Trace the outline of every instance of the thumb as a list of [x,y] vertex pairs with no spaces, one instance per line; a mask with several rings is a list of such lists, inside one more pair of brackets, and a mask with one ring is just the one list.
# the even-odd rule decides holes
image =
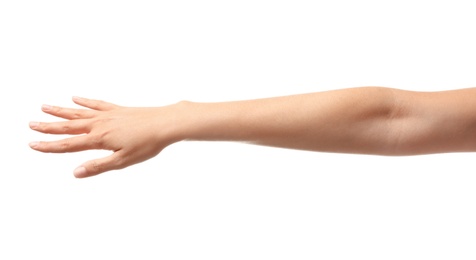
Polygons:
[[92,160],[84,163],[78,167],[74,171],[74,176],[77,178],[82,178],[89,177],[103,173],[109,171],[118,169],[123,168],[121,161],[122,161],[120,155],[118,151],[110,155],[105,157]]

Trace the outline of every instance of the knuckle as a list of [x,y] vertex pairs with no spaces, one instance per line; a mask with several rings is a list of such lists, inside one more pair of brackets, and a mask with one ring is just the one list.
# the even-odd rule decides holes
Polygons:
[[37,127],[37,129],[43,132],[49,133],[51,130],[51,128],[50,123],[40,123]]
[[59,151],[64,152],[69,151],[69,149],[71,146],[71,144],[69,142],[65,141],[61,141],[58,146]]
[[92,122],[92,124],[96,126],[96,125],[100,125],[104,123],[104,121],[105,123],[107,119],[101,118],[95,118]]
[[99,162],[96,160],[95,160],[91,162],[91,167],[94,172],[100,172],[101,170],[101,166],[100,162]]
[[48,123],[44,123],[40,122],[36,127],[36,129],[42,131],[42,132],[47,131],[48,131]]
[[124,158],[123,158],[120,156],[115,156],[113,160],[113,164],[116,169],[121,169],[125,167]]
[[47,143],[43,141],[39,141],[35,146],[35,150],[36,149],[45,153],[49,153],[51,152],[49,148]]
[[102,148],[104,144],[103,135],[96,135],[92,137],[90,141],[93,147],[100,148]]
[[98,100],[93,100],[95,101],[90,101],[88,105],[93,108],[95,109],[99,108],[100,104],[100,101]]
[[60,114],[64,111],[63,110],[61,107],[55,106],[53,108],[52,106],[52,111],[56,114]]
[[83,114],[82,112],[77,111],[73,113],[73,118],[76,119],[82,118]]
[[66,133],[70,132],[71,128],[69,125],[63,125],[61,128],[61,129],[63,133]]
[[42,131],[44,128],[44,126],[45,124],[41,122],[38,122],[37,124],[33,126],[33,129]]
[[57,123],[43,123],[38,126],[40,128],[37,128],[43,132],[48,133],[54,133],[58,132],[58,128],[56,124]]

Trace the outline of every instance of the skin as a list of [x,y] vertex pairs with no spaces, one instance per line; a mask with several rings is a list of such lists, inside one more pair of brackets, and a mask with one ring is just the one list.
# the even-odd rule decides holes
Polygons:
[[476,152],[476,104],[473,98],[476,94],[476,88],[434,92],[420,92],[380,87],[360,87],[305,94],[250,100],[213,103],[200,103],[185,101],[163,107],[125,107],[98,100],[74,97],[72,101],[85,109],[77,109],[43,105],[44,112],[66,120],[58,122],[30,122],[31,129],[48,134],[67,134],[75,136],[60,140],[48,142],[31,142],[29,147],[40,152],[55,153],[75,152],[93,149],[112,150],[111,155],[86,162],[74,170],[74,176],[80,178],[88,177],[113,170],[121,169],[154,157],[167,146],[184,140],[235,141],[270,146],[326,152],[368,154],[395,156],[455,152]]

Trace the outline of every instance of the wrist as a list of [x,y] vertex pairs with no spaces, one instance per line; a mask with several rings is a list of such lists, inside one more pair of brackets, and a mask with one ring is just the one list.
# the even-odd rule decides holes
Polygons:
[[204,117],[200,116],[198,110],[199,104],[191,101],[182,100],[172,105],[173,110],[170,115],[174,118],[173,125],[171,133],[172,139],[176,142],[187,140],[192,140],[196,136],[197,128],[199,128],[200,119]]
[[175,104],[177,113],[179,118],[176,123],[175,133],[178,140],[214,141],[212,140],[223,141],[240,139],[239,135],[236,131],[236,126],[240,116],[240,108],[232,102],[208,103],[204,103],[187,101],[181,101]]

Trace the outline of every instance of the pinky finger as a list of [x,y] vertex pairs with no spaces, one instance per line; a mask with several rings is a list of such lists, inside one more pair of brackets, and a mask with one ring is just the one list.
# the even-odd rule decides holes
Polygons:
[[77,178],[82,178],[89,177],[103,173],[108,171],[115,170],[123,168],[122,164],[122,160],[120,156],[120,150],[106,157],[95,159],[87,162],[83,164],[74,170],[74,176]]

